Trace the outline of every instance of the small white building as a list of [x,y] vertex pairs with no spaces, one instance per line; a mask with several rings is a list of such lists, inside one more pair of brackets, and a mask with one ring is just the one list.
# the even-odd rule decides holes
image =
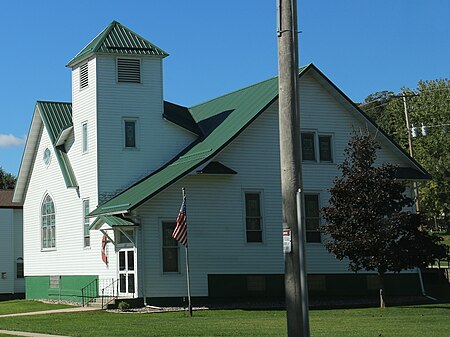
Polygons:
[[0,189],[0,229],[2,234],[0,236],[0,298],[21,297],[25,291],[24,271],[23,248],[23,237],[22,233],[23,215],[22,204],[12,202],[14,190],[4,190]]
[[[138,297],[156,301],[165,298],[181,298],[186,295],[185,252],[171,236],[182,199],[181,188],[186,187],[192,292],[193,297],[283,296],[283,266],[278,121],[278,78],[272,78],[192,107],[181,106],[163,100],[163,60],[168,54],[117,22],[113,22],[67,64],[72,72],[72,103],[37,101],[14,195],[15,202],[24,202],[24,253],[27,298],[60,298],[76,299],[86,292],[100,294],[116,289],[125,297]],[[312,64],[299,71],[302,130],[303,169],[307,228],[307,264],[312,294],[358,294],[370,291],[373,283],[370,275],[349,273],[346,262],[340,262],[327,252],[318,229],[321,221],[319,209],[328,203],[328,191],[335,176],[340,175],[337,164],[342,162],[344,150],[354,129],[368,130],[376,134],[382,147],[377,161],[399,164],[399,179],[427,179],[427,173],[382,131],[376,132],[377,126],[328,79]],[[414,289],[418,288],[417,273],[397,275],[409,279]]]

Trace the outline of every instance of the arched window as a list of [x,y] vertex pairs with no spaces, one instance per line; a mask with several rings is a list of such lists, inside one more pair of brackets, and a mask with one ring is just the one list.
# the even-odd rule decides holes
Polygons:
[[42,231],[42,249],[52,248],[56,247],[55,246],[55,209],[53,201],[51,197],[47,194],[44,199],[41,210],[41,215],[42,221],[41,225]]
[[16,259],[16,278],[24,278],[24,270],[23,259],[24,258],[20,257]]

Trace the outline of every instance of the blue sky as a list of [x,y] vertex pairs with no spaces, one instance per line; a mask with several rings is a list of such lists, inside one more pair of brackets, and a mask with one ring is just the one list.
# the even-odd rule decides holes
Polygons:
[[[0,110],[0,166],[17,176],[24,146],[36,100],[71,101],[70,70],[65,67],[68,61],[113,20],[118,21],[171,54],[164,60],[164,99],[183,105],[192,105],[276,75],[277,69],[276,0],[232,0],[222,1],[200,0],[128,1],[107,0],[74,1],[54,0],[38,1],[19,0],[3,2],[0,14],[1,53]],[[372,92],[386,90],[397,92],[403,87],[415,87],[420,79],[450,78],[450,1],[446,0],[299,0],[300,64],[313,63],[354,101],[361,101]]]

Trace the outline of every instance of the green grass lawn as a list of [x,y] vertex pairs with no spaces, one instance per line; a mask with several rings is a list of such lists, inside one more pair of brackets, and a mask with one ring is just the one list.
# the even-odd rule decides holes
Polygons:
[[[194,311],[194,317],[190,318],[183,312],[148,314],[119,314],[100,311],[31,316],[0,318],[0,328],[4,329],[28,331],[75,336],[128,336],[249,336],[286,336],[286,311],[220,310]],[[396,337],[450,336],[450,304],[411,306],[387,308],[383,310],[376,308],[340,310],[314,310],[310,311],[311,333],[313,337],[327,336],[338,337],[371,337],[375,336]]]
[[[56,309],[67,308],[71,307],[71,306],[60,304],[51,304],[43,303],[35,301],[19,300],[8,301],[0,302],[0,315],[27,312],[40,311]],[[1,329],[1,324],[0,327]]]

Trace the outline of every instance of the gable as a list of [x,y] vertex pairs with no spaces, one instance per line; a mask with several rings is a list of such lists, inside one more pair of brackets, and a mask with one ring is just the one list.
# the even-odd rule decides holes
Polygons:
[[30,179],[37,154],[39,144],[41,140],[44,128],[49,138],[53,152],[62,174],[67,188],[77,187],[78,185],[70,162],[67,154],[64,148],[64,142],[70,134],[73,127],[72,122],[72,110],[71,103],[49,102],[37,101],[26,143],[25,148],[20,167],[13,199],[14,202],[23,202],[27,191],[29,179]]

